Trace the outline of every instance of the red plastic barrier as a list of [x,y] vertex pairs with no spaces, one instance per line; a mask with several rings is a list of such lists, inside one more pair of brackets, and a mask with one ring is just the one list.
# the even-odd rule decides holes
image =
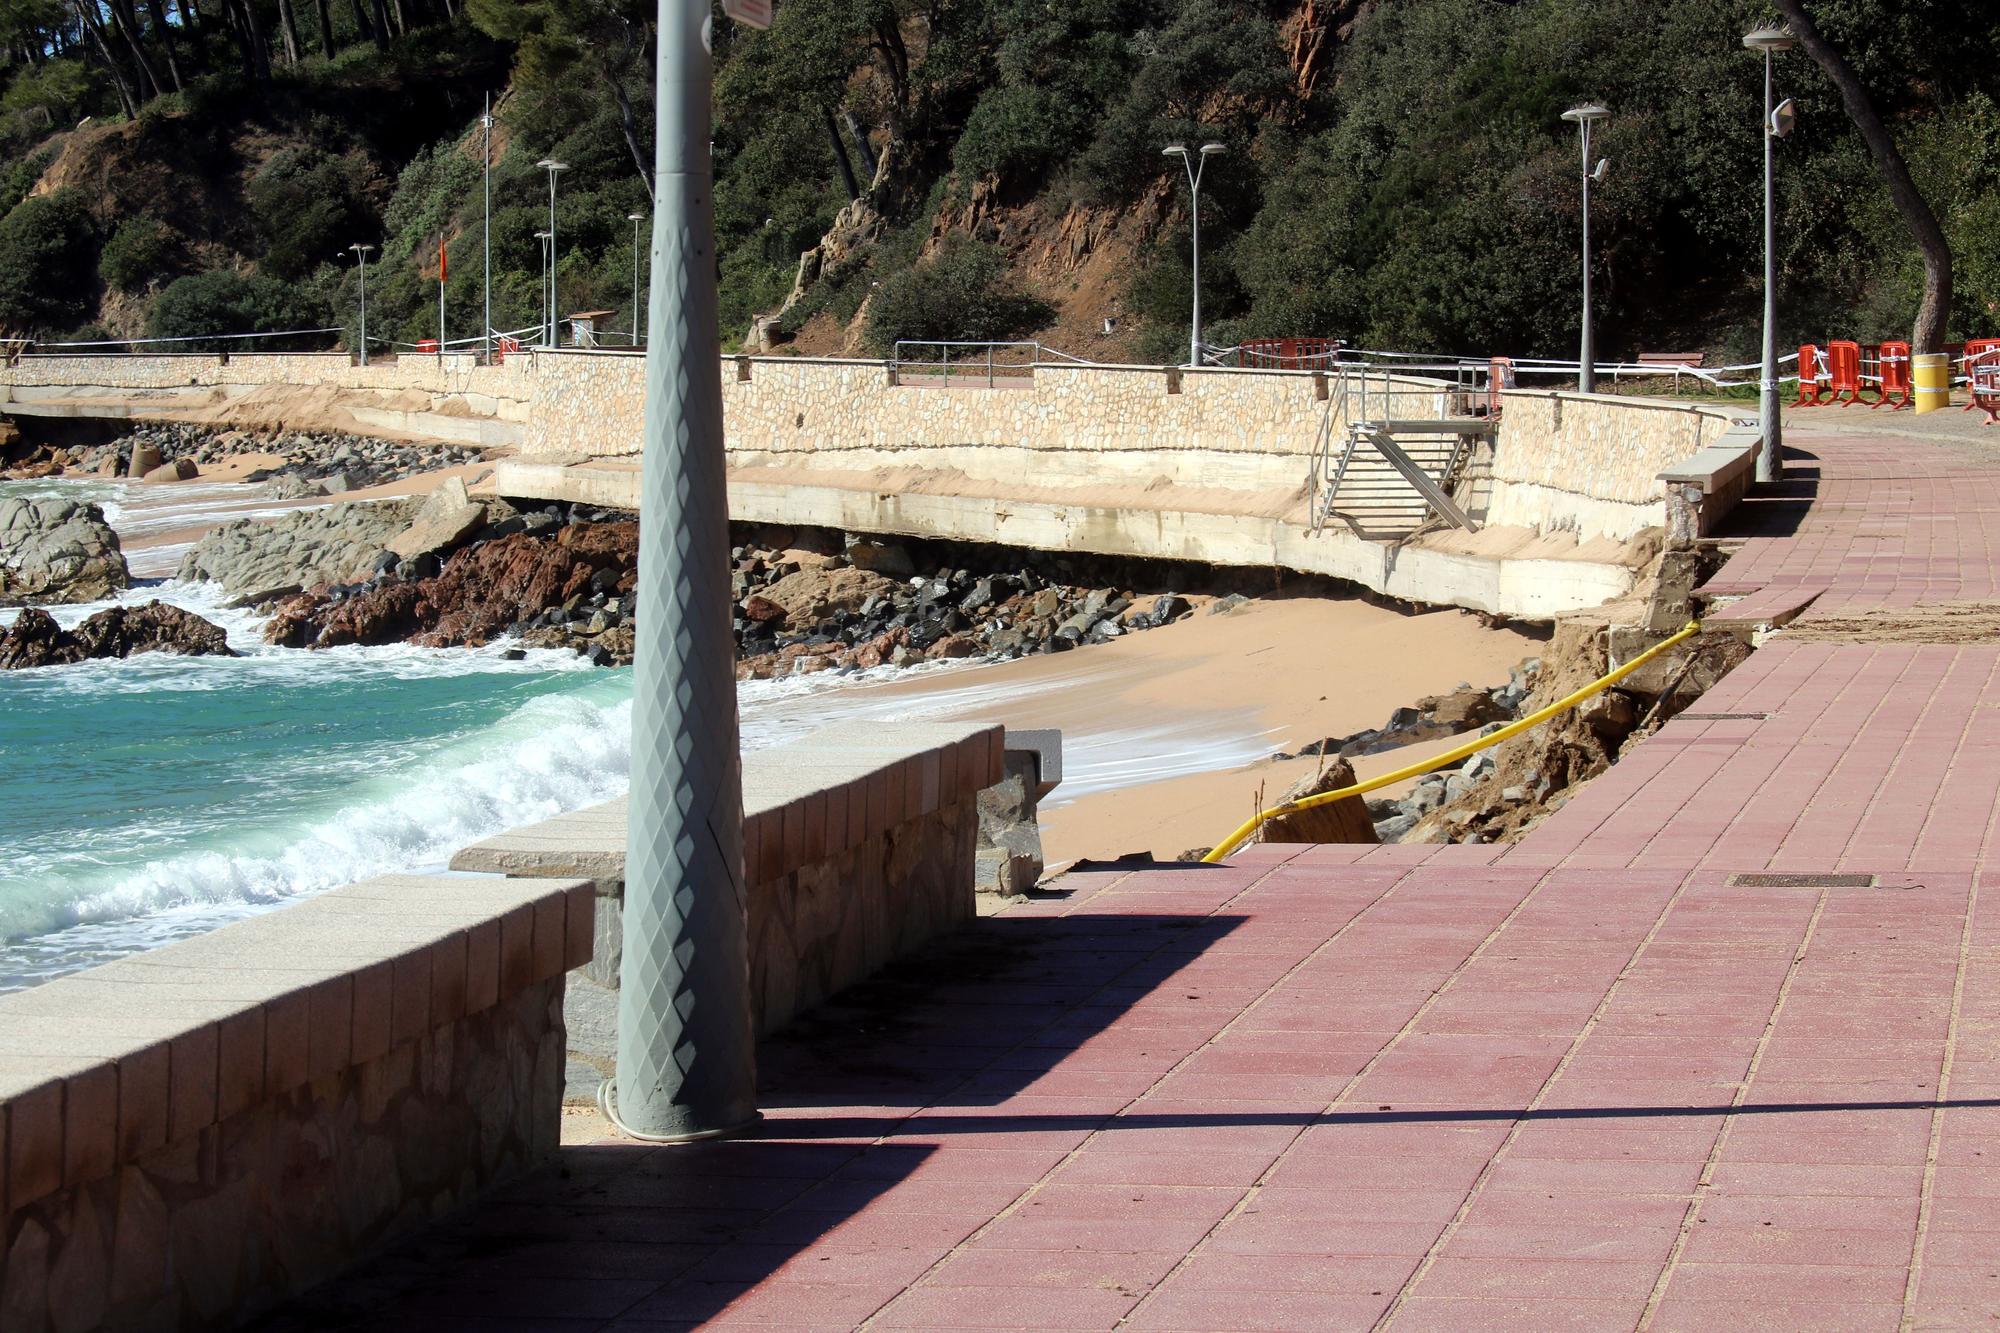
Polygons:
[[1971,396],[1966,410],[1977,408],[1988,413],[1988,424],[1993,424],[1996,415],[2000,415],[2000,339],[1967,340],[1961,364],[1970,383]]
[[1860,346],[1852,340],[1835,340],[1828,343],[1827,350],[1829,403],[1844,406],[1860,401],[1859,396],[1862,388]]
[[1901,341],[1885,341],[1880,346],[1878,356],[1879,379],[1878,383],[1879,395],[1872,407],[1879,407],[1886,403],[1891,405],[1892,411],[1914,406],[1913,385],[1911,374],[1911,351],[1908,343]]
[[1823,400],[1829,384],[1826,353],[1816,344],[1803,344],[1799,346],[1798,373],[1798,395],[1793,406],[1802,407],[1819,405]]

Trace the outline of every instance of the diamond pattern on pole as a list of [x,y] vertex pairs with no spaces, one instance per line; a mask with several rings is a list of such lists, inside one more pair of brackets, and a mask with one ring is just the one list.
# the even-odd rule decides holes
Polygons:
[[677,1135],[727,1129],[754,1116],[754,1052],[748,994],[741,837],[741,788],[734,669],[729,620],[727,503],[707,181],[698,175],[661,173],[647,391],[630,809],[619,1026],[617,1105],[624,1123],[645,1134]]

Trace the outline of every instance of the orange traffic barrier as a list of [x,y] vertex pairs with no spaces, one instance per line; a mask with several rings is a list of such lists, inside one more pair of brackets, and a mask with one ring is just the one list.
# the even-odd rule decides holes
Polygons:
[[1850,340],[1833,340],[1827,345],[1829,404],[1845,406],[1857,402],[1862,388],[1860,350],[1859,344]]
[[1823,400],[1829,384],[1826,353],[1815,344],[1803,344],[1799,346],[1798,369],[1798,395],[1793,406],[1801,407],[1819,405]]
[[1877,358],[1878,370],[1878,398],[1870,407],[1879,407],[1887,403],[1891,405],[1893,411],[1914,405],[1910,347],[1906,341],[1885,341],[1880,345]]

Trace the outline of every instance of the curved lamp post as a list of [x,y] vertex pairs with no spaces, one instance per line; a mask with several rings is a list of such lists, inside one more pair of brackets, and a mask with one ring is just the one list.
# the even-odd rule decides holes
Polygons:
[[633,224],[633,239],[632,322],[632,346],[637,347],[640,341],[639,332],[641,325],[640,286],[640,225],[648,216],[640,212],[633,212],[627,217]]
[[[1764,313],[1759,403],[1760,434],[1764,443],[1757,460],[1757,481],[1770,482],[1778,480],[1782,427],[1778,390],[1775,317],[1775,219],[1774,206],[1775,142],[1789,135],[1794,120],[1790,98],[1773,107],[1773,57],[1794,47],[1796,39],[1787,29],[1762,27],[1743,36],[1744,47],[1762,53],[1764,64],[1764,111],[1763,118],[1764,184]],[[1811,368],[1801,366],[1801,374],[1810,373]]]
[[369,363],[366,318],[366,267],[367,255],[375,250],[375,246],[356,243],[348,248],[356,255],[359,280],[359,351],[360,365],[366,367]]
[[1179,159],[1186,173],[1191,192],[1192,262],[1192,306],[1189,367],[1199,367],[1202,362],[1202,339],[1199,224],[1200,200],[1200,184],[1207,160],[1226,151],[1225,146],[1217,141],[1202,144],[1197,152],[1191,152],[1185,144],[1175,143],[1163,148],[1163,155]]
[[557,341],[556,244],[556,196],[558,175],[569,168],[567,164],[549,157],[535,164],[548,173],[549,185],[548,241],[549,256],[546,282],[548,319],[544,346],[553,350]]
[[1582,164],[1582,302],[1579,362],[1579,392],[1586,394],[1595,392],[1595,373],[1590,236],[1590,188],[1593,181],[1601,183],[1608,169],[1608,159],[1593,163],[1591,157],[1592,126],[1611,115],[1603,104],[1587,103],[1562,112],[1562,119],[1578,124]]

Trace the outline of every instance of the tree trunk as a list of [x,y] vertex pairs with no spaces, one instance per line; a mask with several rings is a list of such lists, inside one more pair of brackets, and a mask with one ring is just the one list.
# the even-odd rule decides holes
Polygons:
[[319,26],[322,49],[329,60],[336,58],[338,51],[337,40],[335,35],[329,0],[315,0],[316,15]]
[[71,0],[85,36],[89,38],[100,60],[112,79],[122,107],[128,117],[137,117],[137,105],[130,82],[107,42],[101,24],[101,15],[97,8],[96,0]]
[[386,52],[389,48],[392,27],[386,0],[371,0],[373,16],[373,38],[379,50]]
[[878,170],[878,163],[864,128],[853,110],[849,108],[843,108],[843,117],[848,132],[854,141],[856,150],[861,158],[863,169],[872,184]]
[[185,85],[178,64],[176,45],[167,17],[163,0],[148,0],[150,12],[154,26],[158,33],[165,53],[170,77],[177,92],[183,90]]
[[139,77],[141,95],[159,96],[165,89],[153,69],[144,49],[137,16],[131,0],[110,0],[110,8],[117,26],[133,56]]
[[1854,70],[1817,29],[1801,0],[1772,0],[1801,43],[1837,87],[1852,121],[1860,132],[1886,182],[1892,198],[1923,257],[1924,287],[1910,340],[1913,353],[1932,354],[1943,350],[1952,294],[1952,261],[1949,246],[1933,211],[1916,186],[1895,143]]
[[278,0],[281,32],[288,66],[296,67],[301,58],[303,48],[299,37],[294,0]]
[[823,105],[822,110],[825,129],[850,202],[859,199],[861,192],[854,170],[831,109]]

